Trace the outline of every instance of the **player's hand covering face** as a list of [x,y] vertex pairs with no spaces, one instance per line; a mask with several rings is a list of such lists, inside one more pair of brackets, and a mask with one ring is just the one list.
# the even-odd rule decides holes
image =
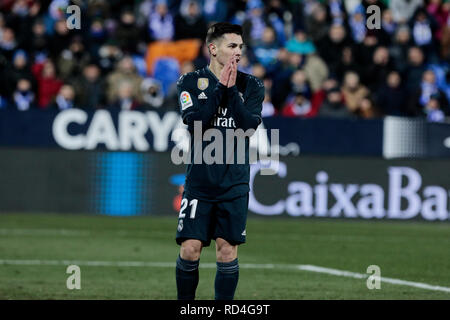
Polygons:
[[237,71],[237,65],[241,58],[242,53],[243,45],[242,37],[240,35],[229,33],[231,34],[225,34],[220,41],[216,44],[215,51],[215,56],[217,60],[220,64],[224,66],[220,78],[220,82],[228,87],[232,87],[235,83]]
[[221,72],[220,78],[220,82],[224,85],[228,87],[231,87],[235,85],[237,74],[237,70],[238,58],[235,54],[229,58],[229,59],[227,63],[224,67]]

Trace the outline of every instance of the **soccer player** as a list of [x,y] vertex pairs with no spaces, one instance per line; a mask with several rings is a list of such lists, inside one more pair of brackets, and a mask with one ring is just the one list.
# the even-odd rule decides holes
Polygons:
[[[247,218],[250,168],[249,163],[249,140],[245,138],[245,164],[234,161],[232,165],[225,159],[226,153],[225,146],[223,151],[224,159],[221,163],[195,163],[194,154],[199,151],[194,149],[195,139],[191,137],[191,163],[187,166],[185,186],[178,222],[176,241],[181,246],[176,265],[176,279],[178,299],[194,300],[199,278],[198,266],[202,248],[210,245],[211,239],[215,239],[217,266],[215,281],[215,300],[232,300],[238,283],[239,269],[237,254],[238,246],[246,241],[246,222]],[[210,55],[210,64],[204,68],[181,76],[177,86],[183,122],[187,125],[192,137],[194,126],[201,124],[202,132],[212,127],[223,133],[224,146],[226,130],[254,131],[262,121],[261,114],[264,91],[263,83],[255,77],[236,70],[242,54],[243,44],[241,26],[220,22],[210,27],[207,33],[206,42]],[[202,152],[208,143],[201,141]],[[239,150],[237,142],[234,151]]]

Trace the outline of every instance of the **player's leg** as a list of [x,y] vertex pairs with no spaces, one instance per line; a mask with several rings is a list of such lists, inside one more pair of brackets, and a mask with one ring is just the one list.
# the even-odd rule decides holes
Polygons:
[[239,278],[239,267],[237,253],[239,244],[245,243],[246,239],[246,224],[248,205],[248,195],[246,195],[235,199],[218,203],[216,213],[216,224],[213,238],[216,240],[216,249],[217,267],[215,283],[215,300],[233,300]]
[[176,273],[177,295],[179,300],[194,300],[196,290],[199,280],[199,270],[198,270],[201,251],[204,246],[209,246],[211,239],[211,234],[210,229],[212,204],[196,199],[189,198],[183,195],[179,216],[176,236],[176,240],[180,246],[180,253],[176,262]]
[[176,273],[177,295],[178,300],[195,300],[195,294],[199,280],[199,273],[198,269],[200,256],[202,248],[202,241],[194,239],[190,239],[182,242],[179,255],[176,262]]
[[237,254],[238,245],[232,245],[227,240],[220,238],[216,238],[216,248],[217,268],[215,282],[215,300],[233,300],[239,277],[239,268]]

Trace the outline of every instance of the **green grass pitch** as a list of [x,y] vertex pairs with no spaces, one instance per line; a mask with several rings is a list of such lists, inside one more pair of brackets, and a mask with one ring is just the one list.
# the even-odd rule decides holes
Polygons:
[[[449,222],[433,223],[406,221],[375,221],[318,219],[260,218],[250,217],[247,226],[247,243],[239,247],[239,263],[249,265],[240,269],[240,277],[235,299],[267,299],[271,300],[310,299],[450,299],[450,293],[382,282],[381,289],[368,290],[366,280],[290,268],[277,268],[281,265],[311,265],[366,274],[368,265],[378,265],[382,271],[380,276],[450,288],[450,226]],[[0,214],[0,299],[176,299],[175,274],[173,266],[179,250],[174,240],[178,217],[159,217],[155,216],[124,218],[100,216],[44,214]],[[200,280],[197,292],[197,299],[214,299],[215,255],[213,241],[210,247],[204,248],[200,263]],[[68,290],[65,281],[70,276],[66,271],[68,261],[79,261],[81,270],[81,290]],[[97,266],[85,264],[92,261],[119,262],[123,265]],[[139,261],[160,264],[141,266],[127,266],[122,263]],[[264,264],[274,264],[275,268],[257,268]]]

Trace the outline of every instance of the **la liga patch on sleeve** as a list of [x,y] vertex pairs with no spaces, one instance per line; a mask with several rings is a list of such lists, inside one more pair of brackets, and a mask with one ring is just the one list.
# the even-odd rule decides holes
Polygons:
[[184,110],[193,105],[193,102],[190,95],[187,91],[182,91],[180,95],[180,101],[182,109],[183,110]]

